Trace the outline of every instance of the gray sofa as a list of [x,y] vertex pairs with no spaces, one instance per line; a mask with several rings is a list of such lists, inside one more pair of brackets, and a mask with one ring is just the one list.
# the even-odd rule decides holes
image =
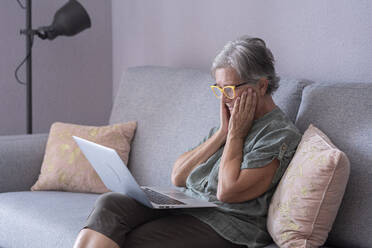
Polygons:
[[[219,110],[218,101],[209,89],[211,78],[208,72],[194,69],[146,66],[130,68],[126,71],[117,93],[108,124],[137,120],[138,126],[133,142],[128,165],[140,185],[171,185],[170,175],[172,166],[177,157],[204,137],[212,126],[219,125]],[[274,96],[274,100],[293,121],[303,133],[310,123],[323,130],[340,149],[346,152],[351,162],[351,173],[342,204],[326,243],[326,247],[372,247],[372,173],[372,83],[326,83],[282,78],[279,89]],[[0,136],[0,248],[71,248],[80,229],[83,225],[99,194],[46,191],[31,192],[30,188],[36,181],[39,174],[48,134]],[[278,247],[273,244],[267,247]]]

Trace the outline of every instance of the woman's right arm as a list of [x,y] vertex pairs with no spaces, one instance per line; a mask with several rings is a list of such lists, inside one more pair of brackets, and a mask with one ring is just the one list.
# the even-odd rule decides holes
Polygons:
[[215,153],[226,141],[226,136],[219,130],[210,137],[210,138],[200,145],[194,149],[181,155],[176,161],[173,167],[172,172],[171,179],[173,184],[178,187],[186,187],[186,180],[191,171],[197,166],[203,163]]

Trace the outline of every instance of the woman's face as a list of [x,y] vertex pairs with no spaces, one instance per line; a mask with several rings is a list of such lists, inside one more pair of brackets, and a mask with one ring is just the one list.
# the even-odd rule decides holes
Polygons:
[[[228,68],[219,68],[215,71],[215,75],[217,86],[221,87],[222,88],[226,86],[231,86],[240,84],[242,81],[236,71],[236,70],[230,67],[226,67]],[[231,113],[233,109],[235,101],[236,101],[237,97],[242,95],[243,92],[250,88],[252,88],[252,90],[256,92],[257,98],[257,108],[259,105],[259,98],[260,98],[258,85],[255,81],[251,84],[245,84],[235,89],[235,97],[234,99],[230,99],[228,98],[224,95],[222,95],[223,99],[223,101],[228,108],[230,112]]]

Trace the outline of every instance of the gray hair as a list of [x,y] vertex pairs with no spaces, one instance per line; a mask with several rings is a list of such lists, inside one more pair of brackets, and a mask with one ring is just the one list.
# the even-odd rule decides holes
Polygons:
[[271,51],[266,46],[265,42],[261,39],[248,36],[243,36],[233,41],[229,41],[219,53],[214,60],[211,70],[212,77],[215,78],[215,71],[219,68],[233,67],[238,74],[241,80],[245,81],[256,80],[260,79],[262,77],[266,77],[268,80],[268,86],[266,94],[271,94],[276,91],[279,86],[280,77],[278,77],[275,71],[274,64],[275,61]]

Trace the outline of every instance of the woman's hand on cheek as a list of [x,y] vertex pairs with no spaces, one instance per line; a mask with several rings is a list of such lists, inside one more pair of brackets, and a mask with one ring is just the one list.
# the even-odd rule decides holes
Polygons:
[[220,126],[219,131],[222,136],[226,139],[228,134],[229,121],[230,117],[230,113],[225,104],[223,100],[223,97],[221,97],[220,102]]
[[251,89],[247,89],[249,90],[244,91],[241,96],[237,98],[232,111],[231,116],[229,123],[228,130],[228,138],[234,138],[245,139],[249,132],[251,128],[254,118],[256,107],[257,102],[257,98],[256,93]]

